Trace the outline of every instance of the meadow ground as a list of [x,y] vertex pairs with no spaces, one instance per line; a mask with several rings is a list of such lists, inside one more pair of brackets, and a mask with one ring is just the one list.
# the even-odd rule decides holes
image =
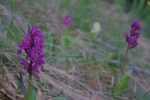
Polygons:
[[[149,31],[147,23],[143,20],[137,14],[133,14],[133,9],[126,10],[119,4],[111,0],[105,1],[107,0],[1,0],[0,3],[0,99],[5,100],[23,100],[23,93],[20,88],[20,73],[22,74],[25,86],[27,84],[28,76],[27,71],[25,71],[20,62],[20,58],[17,53],[18,47],[27,32],[28,25],[38,25],[43,33],[45,42],[45,50],[46,54],[45,59],[46,61],[41,72],[33,77],[32,84],[35,88],[37,99],[32,98],[31,100],[150,100],[150,77],[149,79],[150,71],[150,52],[149,54],[150,48]],[[126,67],[123,75],[120,71],[120,68],[123,64],[125,48],[126,48],[126,42],[124,32],[129,31],[131,23],[138,17],[142,24],[142,29],[139,41],[137,47],[130,50],[129,49]],[[64,26],[62,22],[62,18],[67,15],[72,16],[72,25],[68,27]],[[92,32],[94,22],[95,23],[99,23],[98,32]],[[25,55],[21,55],[23,58]]]

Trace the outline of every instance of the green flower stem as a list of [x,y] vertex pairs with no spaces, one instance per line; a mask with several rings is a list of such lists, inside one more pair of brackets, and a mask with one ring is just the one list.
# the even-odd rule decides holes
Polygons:
[[66,29],[65,32],[65,39],[64,37],[65,48],[67,51],[70,47],[70,38],[69,33],[69,29]]
[[[70,30],[68,29],[66,29],[64,30],[65,34],[64,41],[65,51],[65,55],[68,56],[70,51],[70,34],[69,36]],[[65,61],[65,65],[64,69],[67,70],[67,65],[69,64],[69,60],[66,56]]]
[[119,68],[118,74],[117,83],[119,83],[122,76],[123,77],[124,76],[126,69],[126,67],[128,55],[129,46],[127,46],[125,50],[125,54],[124,57],[121,62],[122,62],[122,63]]
[[128,58],[128,52],[129,46],[127,46],[125,50],[125,53],[124,58],[122,64],[122,68],[121,73],[123,76],[125,72],[124,71],[126,70],[126,66]]
[[32,75],[32,73],[29,74],[28,85],[28,91],[27,96],[28,94],[28,100],[30,100],[31,88]]

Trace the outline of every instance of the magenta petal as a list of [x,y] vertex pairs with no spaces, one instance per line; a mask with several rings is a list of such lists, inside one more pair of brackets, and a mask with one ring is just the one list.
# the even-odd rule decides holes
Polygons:
[[127,32],[125,32],[125,37],[127,42],[129,39],[129,33]]
[[141,23],[136,19],[131,26],[131,28],[135,28],[135,30],[137,30],[141,29]]
[[22,49],[19,49],[18,52],[18,54],[21,54],[22,53]]
[[27,71],[29,64],[26,60],[27,59],[22,59],[22,64]]

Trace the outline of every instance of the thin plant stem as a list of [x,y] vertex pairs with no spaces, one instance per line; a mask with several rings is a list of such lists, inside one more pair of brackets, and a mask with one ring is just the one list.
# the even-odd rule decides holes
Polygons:
[[[64,47],[65,45],[65,54],[67,57],[69,53],[70,55],[70,40],[69,29],[65,29],[64,33],[65,32]],[[67,70],[69,68],[67,67],[69,64],[69,58],[65,58],[65,65],[64,69]]]
[[125,72],[124,71],[126,70],[126,66],[128,57],[128,52],[129,46],[127,46],[125,50],[125,53],[124,58],[122,64],[122,72],[121,70],[122,74],[122,76]]
[[29,97],[30,99],[31,89],[31,84],[32,78],[32,74],[29,74],[28,87],[28,100],[30,100]]
[[28,72],[29,72],[28,87],[28,91],[27,96],[28,94],[28,100],[30,100],[31,88],[32,76],[32,61],[29,66]]
[[121,78],[124,74],[126,69],[127,60],[128,56],[128,52],[129,46],[127,46],[125,50],[125,54],[123,59],[122,60],[122,65],[121,63],[119,69],[118,73],[118,77],[117,81],[119,84],[119,82]]

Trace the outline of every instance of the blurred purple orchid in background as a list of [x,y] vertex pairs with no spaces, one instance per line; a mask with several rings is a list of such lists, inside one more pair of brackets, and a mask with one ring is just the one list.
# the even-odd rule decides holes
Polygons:
[[38,29],[40,28],[36,26],[32,26],[30,30],[30,27],[28,27],[28,33],[25,37],[22,43],[18,46],[19,48],[18,52],[19,54],[23,52],[21,51],[25,51],[26,55],[27,54],[25,58],[23,58],[21,62],[23,66],[27,71],[30,74],[32,74],[32,72],[35,73],[39,73],[40,69],[42,68],[42,64],[46,63],[44,61],[44,41],[42,32]]
[[130,27],[130,35],[127,31],[125,34],[126,41],[128,45],[128,48],[135,48],[137,46],[140,33],[138,32],[141,28],[141,23],[137,20],[135,20]]
[[63,17],[62,21],[64,26],[68,26],[67,27],[72,25],[72,21],[73,23],[72,18],[72,17],[68,15],[64,17]]

